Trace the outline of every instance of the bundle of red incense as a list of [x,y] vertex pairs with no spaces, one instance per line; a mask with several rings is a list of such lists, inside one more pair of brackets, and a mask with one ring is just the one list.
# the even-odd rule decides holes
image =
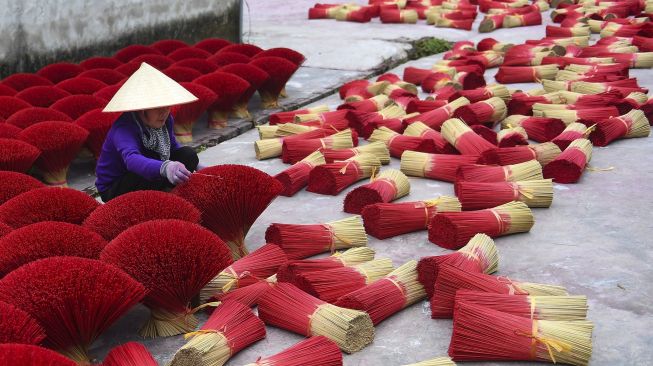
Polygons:
[[278,108],[278,99],[286,84],[299,67],[299,66],[283,58],[271,56],[254,58],[250,63],[268,73],[270,77],[267,81],[260,86],[258,90],[261,97],[264,108]]
[[219,67],[225,66],[230,64],[239,63],[247,63],[251,61],[251,58],[245,54],[233,52],[219,52],[206,59],[208,61]]
[[[32,104],[20,98],[20,92],[18,97],[10,96],[0,96],[0,103],[2,103],[0,106],[0,117],[3,121],[7,119],[12,115],[21,110],[26,109],[32,107]],[[51,87],[33,87],[36,88],[55,88]]]
[[510,100],[510,93],[504,85],[500,84],[495,84],[468,90],[463,90],[459,91],[459,95],[468,99],[470,103],[475,103],[480,101],[489,99],[493,97],[498,97],[506,101]]
[[415,24],[418,19],[418,13],[413,9],[400,10],[398,9],[383,9],[380,13],[380,19],[382,23],[398,23]]
[[536,103],[552,103],[561,104],[565,102],[563,98],[559,94],[555,93],[540,95],[530,95],[522,92],[518,92],[512,95],[512,99],[508,103],[508,114],[513,115],[517,114],[522,115],[533,115],[532,106]]
[[541,25],[542,23],[542,18],[541,14],[539,10],[534,10],[536,11],[531,11],[524,14],[507,14],[504,18],[502,24],[503,28],[508,28],[528,26]]
[[351,123],[351,127],[361,134],[364,134],[365,127],[373,123],[383,120],[403,117],[407,114],[399,105],[390,105],[378,111],[369,112],[353,111],[351,112],[353,116]]
[[237,302],[229,301],[223,303],[215,309],[204,325],[197,331],[185,334],[184,338],[189,340],[175,354],[169,366],[180,366],[192,364],[222,366],[235,354],[246,347],[266,337],[265,325],[257,316],[253,314],[250,308]]
[[384,258],[382,259],[376,259],[351,266],[347,266],[319,271],[306,272],[301,274],[296,275],[293,279],[293,284],[307,293],[329,303],[333,303],[340,297],[376,281],[394,270],[391,259]]
[[511,165],[497,166],[492,166],[476,164],[463,165],[457,169],[456,181],[483,182],[506,182],[525,181],[542,179],[542,167],[537,160],[531,160],[526,162]]
[[504,84],[517,83],[539,82],[544,79],[549,80],[553,80],[558,72],[558,65],[549,64],[551,65],[527,66],[500,66],[498,72],[495,76],[495,79],[499,82]]
[[363,153],[346,160],[323,165],[315,167],[310,173],[307,191],[321,194],[336,195],[352,184],[363,179],[371,177],[382,165],[377,157],[367,153]]
[[489,50],[501,52],[505,52],[515,45],[508,43],[503,43],[493,38],[488,37],[481,40],[477,43],[477,47],[478,51],[487,51]]
[[[280,138],[273,138],[256,141],[254,146],[257,160],[261,160],[281,156],[283,149],[283,143],[285,140],[298,139],[318,139],[335,134],[335,133],[339,132],[333,129],[310,129],[309,127],[308,131]],[[299,129],[303,130],[307,127],[298,125]],[[350,145],[353,138],[353,133],[350,139]],[[287,128],[291,126],[291,124],[287,124]],[[278,129],[274,131],[278,131]]]
[[99,68],[103,68],[114,69],[122,65],[124,63],[116,58],[110,57],[90,57],[80,62],[79,65],[83,67],[86,70],[90,70]]
[[585,36],[589,36],[591,32],[589,27],[580,23],[576,26],[572,27],[560,27],[549,25],[545,27],[546,37],[564,37]]
[[490,309],[485,307],[462,302],[456,305],[452,338],[449,348],[449,354],[455,361],[506,360],[540,361],[567,364],[580,366],[588,364],[592,351],[592,336],[593,324],[588,321],[562,321],[536,320],[522,317]]
[[249,83],[249,88],[241,96],[234,106],[232,112],[233,116],[240,118],[252,118],[248,110],[248,102],[259,87],[265,83],[270,77],[268,73],[254,65],[242,63],[237,63],[224,66],[219,69],[218,71],[233,74],[245,80]]
[[391,104],[392,100],[385,95],[381,94],[368,99],[358,101],[350,102],[338,106],[337,110],[353,110],[361,112],[377,112],[383,109]]
[[[2,101],[13,102],[11,103],[3,103],[3,110],[1,115],[5,120],[13,113],[31,106],[38,107],[48,107],[57,101],[72,94],[53,86],[34,86],[17,93],[14,100],[3,96]],[[18,99],[25,101],[21,103],[15,99]]]
[[566,126],[562,120],[554,118],[538,117],[534,117],[522,115],[511,115],[502,121],[502,127],[520,126],[524,129],[529,139],[539,142],[546,142],[550,141],[564,130]]
[[78,118],[85,113],[91,110],[104,107],[107,103],[107,101],[101,98],[90,95],[70,95],[59,100],[50,106],[51,109],[61,112],[65,114],[74,120]]
[[321,148],[328,148],[335,149],[352,148],[358,144],[358,137],[352,129],[347,129],[319,139],[303,139],[299,138],[295,139],[284,139],[282,145],[282,162],[293,164],[297,163],[311,154]]
[[296,115],[305,114],[316,114],[329,111],[328,106],[324,105],[320,105],[315,107],[309,108],[290,111],[282,112],[275,113],[270,115],[269,120],[270,125],[273,125],[285,123],[289,123],[294,121]]
[[342,355],[337,344],[332,341],[328,338],[323,336],[313,336],[296,344],[274,355],[258,359],[256,362],[244,366],[259,366],[263,365],[270,366],[303,366],[308,364],[312,364],[324,366],[343,366]]
[[54,84],[52,82],[45,78],[36,74],[30,73],[15,73],[8,76],[2,80],[2,85],[10,88],[17,92],[35,86],[51,86]]
[[222,293],[227,293],[236,289],[256,283],[260,279],[266,278],[276,273],[279,266],[283,265],[287,262],[287,258],[284,252],[279,246],[272,244],[266,244],[244,257],[236,261],[224,269],[204,286],[200,292],[200,299],[203,303],[212,297]]
[[541,166],[545,166],[559,155],[561,152],[560,148],[554,142],[549,142],[545,143],[524,146],[518,146],[507,148],[498,148],[486,151],[480,157],[479,162],[483,164],[512,165],[527,162],[534,159],[538,161]]
[[22,129],[12,125],[5,123],[1,126],[3,127],[0,131],[0,138],[5,139],[17,139]]
[[557,107],[548,108],[543,106],[550,106],[545,104],[540,106],[536,104],[533,106],[538,108],[538,110],[533,109],[534,115],[551,118],[556,118],[560,119],[568,125],[575,122],[595,122],[603,119],[620,116],[617,108],[613,106],[605,107],[591,107],[585,108],[584,106],[572,107],[577,109],[566,109],[567,107],[563,105],[563,108]]
[[0,364],[7,365],[36,366],[75,366],[79,364],[55,352],[48,349],[33,345],[16,344],[9,343],[5,344],[0,344]]
[[515,295],[523,295],[564,296],[569,295],[564,287],[542,284],[517,281],[504,277],[466,271],[449,265],[444,265],[439,272],[434,287],[433,295],[431,298],[431,312],[432,318],[451,318],[453,314],[456,292],[463,289],[484,292]]
[[226,127],[229,114],[235,109],[236,104],[242,104],[242,96],[250,89],[250,84],[244,79],[230,73],[217,71],[210,74],[204,75],[193,81],[195,83],[211,89],[217,96],[213,103],[208,107],[209,111],[208,123],[210,128],[216,129]]
[[404,131],[404,135],[409,136],[413,136],[430,139],[432,140],[435,146],[437,153],[446,154],[456,154],[457,152],[455,148],[448,142],[443,138],[441,134],[428,126],[421,122],[417,121],[408,125]]
[[49,108],[29,107],[18,111],[12,114],[6,121],[7,124],[13,125],[22,129],[25,129],[37,123],[47,121],[53,121],[72,122],[72,119],[64,113]]
[[477,157],[485,151],[496,148],[496,146],[489,142],[469,128],[464,122],[459,119],[454,118],[446,121],[442,126],[442,136],[459,151],[462,155],[471,155]]
[[316,151],[305,158],[275,176],[275,177],[284,187],[281,195],[290,197],[307,185],[310,171],[316,166],[325,164],[326,162],[321,152]]
[[101,255],[101,260],[122,269],[145,286],[149,291],[143,303],[150,308],[151,315],[140,331],[142,336],[150,338],[161,336],[171,336],[194,330],[199,321],[193,315],[196,310],[192,310],[187,306],[190,302],[211,279],[232,262],[228,247],[216,235],[196,224],[179,220],[153,220],[133,226],[120,234],[106,246]]
[[[144,190],[131,192],[115,198],[94,210],[84,221],[83,226],[99,234],[109,241],[125,230],[139,223],[159,219],[177,219],[200,224],[201,214],[192,204],[180,197],[165,192]],[[142,208],[148,206],[147,210]]]
[[374,155],[380,160],[381,164],[386,165],[390,163],[390,156],[389,151],[385,143],[378,141],[369,143],[369,144],[347,149],[328,149],[322,148],[319,150],[327,163],[331,163],[338,161],[346,160],[362,153],[368,153]]
[[112,69],[93,69],[82,72],[78,77],[85,78],[89,78],[98,80],[108,85],[112,85],[120,83],[126,77],[122,73]]
[[425,78],[421,83],[422,89],[425,93],[433,93],[443,88],[448,87],[452,87],[456,89],[462,89],[462,86],[458,83],[454,81],[453,76],[448,74],[444,72],[434,72]]
[[175,107],[173,113],[175,119],[173,126],[175,137],[179,143],[189,143],[193,141],[193,136],[192,131],[195,123],[209,107],[213,105],[217,100],[218,96],[213,90],[198,83],[190,82],[179,83],[199,99],[194,102],[181,105]]
[[120,115],[116,113],[107,113],[98,108],[87,112],[76,119],[75,124],[80,127],[88,131],[88,136],[85,142],[85,147],[89,149],[95,158],[98,159],[107,135],[113,123]]
[[451,182],[455,181],[458,168],[463,165],[473,164],[478,161],[478,156],[466,155],[430,154],[411,151],[406,151],[402,154],[401,161],[401,171],[409,176],[425,177],[427,178]]
[[506,117],[507,110],[505,102],[501,98],[493,97],[486,100],[463,106],[457,109],[453,114],[454,118],[459,118],[464,121],[467,125],[482,124],[487,124],[492,125]]
[[461,97],[444,106],[408,119],[406,120],[406,124],[410,124],[419,121],[436,130],[436,131],[440,131],[444,122],[451,118],[455,111],[461,107],[469,104],[469,100],[463,97]]
[[[149,46],[165,55],[169,54],[175,51],[180,48],[190,47],[188,44],[180,40],[172,39],[163,39],[165,40],[160,40],[153,43]],[[195,47],[203,49],[209,52],[215,52],[220,48],[214,49],[206,48],[206,44],[211,44],[211,39],[209,39],[208,42],[201,41],[196,44]],[[198,47],[198,45],[204,45],[204,47]],[[223,42],[229,44],[228,40]]]
[[463,302],[477,305],[510,314],[532,319],[543,320],[569,321],[570,320],[585,320],[587,315],[588,307],[586,296],[535,296],[503,294],[466,290],[457,290],[455,298],[456,304]]
[[374,327],[369,315],[363,312],[334,306],[307,294],[290,283],[279,283],[259,299],[259,316],[266,324],[276,326],[305,336],[322,335],[334,341],[341,349],[347,353],[357,352],[372,342],[374,338]]
[[276,244],[282,248],[289,259],[300,259],[309,257],[316,254],[340,249],[363,246],[367,246],[367,238],[360,215],[321,224],[284,224],[274,223],[270,225],[266,231],[265,238],[268,243]]
[[[107,84],[98,80],[86,77],[77,77],[68,79],[58,83],[56,86],[72,94],[84,94],[91,95],[107,86]],[[127,71],[122,68],[121,66],[115,70],[126,75],[130,75],[141,66],[139,63],[129,63],[129,64],[122,65],[132,70]]]
[[371,178],[370,183],[361,186],[349,192],[345,198],[344,203],[344,212],[355,214],[360,214],[364,207],[371,204],[378,203],[388,203],[405,196],[410,193],[410,184],[407,177],[400,171],[395,169],[383,170],[380,174]]
[[259,298],[277,284],[276,275],[264,279],[259,279],[254,283],[245,287],[242,287],[227,293],[220,294],[214,298],[209,299],[212,301],[215,299],[224,302],[237,302],[249,307],[257,306]]
[[590,134],[589,138],[592,143],[597,146],[606,146],[613,141],[622,138],[648,137],[650,133],[650,123],[643,111],[635,109],[627,113],[618,117],[609,118],[597,121],[595,130]]
[[597,127],[593,126],[588,127],[584,124],[575,122],[568,125],[563,132],[551,140],[552,143],[554,143],[562,150],[566,149],[571,143],[577,139],[584,138],[588,138],[591,133]]
[[506,14],[487,14],[482,20],[480,24],[478,29],[479,33],[486,33],[491,32],[497,29],[503,28],[503,22],[505,18]]
[[144,345],[136,342],[129,342],[114,348],[110,351],[101,366],[157,366],[158,364]]
[[0,169],[4,171],[26,172],[30,169],[41,153],[39,149],[28,143],[19,140],[6,138],[0,138]]
[[46,335],[43,329],[33,317],[23,310],[11,304],[0,301],[0,344],[8,343],[21,344],[31,344],[35,345],[39,344],[45,339]]
[[118,60],[124,63],[128,62],[139,56],[147,54],[162,54],[161,52],[151,47],[143,45],[133,44],[125,47],[119,50],[115,53],[113,57]]
[[342,252],[336,252],[330,257],[315,259],[291,260],[280,266],[277,272],[277,277],[279,282],[296,282],[299,275],[310,272],[320,271],[347,266],[352,266],[366,262],[374,259],[375,251],[368,247],[355,247]]
[[35,189],[45,187],[42,183],[36,179],[28,175],[11,171],[4,171],[0,170],[0,205],[1,205],[10,199],[22,193]]
[[374,130],[369,139],[370,142],[375,142],[379,141],[385,143],[389,150],[391,156],[398,158],[406,151],[419,151],[429,153],[436,153],[436,148],[434,139],[415,136],[402,135],[386,127],[381,127]]
[[424,285],[428,298],[432,297],[435,283],[438,277],[439,272],[446,264],[468,272],[491,274],[498,270],[499,256],[493,240],[485,234],[476,234],[468,243],[457,251],[453,253],[435,256],[422,257],[419,261],[417,268],[418,274],[418,280]]
[[544,167],[543,173],[545,178],[549,178],[558,183],[576,183],[580,178],[586,166],[591,159],[592,153],[592,145],[590,141],[584,138],[580,138],[570,143],[569,145],[559,156]]
[[76,64],[69,63],[65,62],[60,62],[47,65],[41,68],[36,74],[49,80],[55,84],[63,80],[75,77],[79,74],[84,71],[84,68]]
[[406,104],[405,109],[406,107],[406,112],[410,114],[415,113],[425,113],[432,110],[439,108],[447,104],[447,101],[443,100],[428,100],[410,99]]
[[550,207],[553,199],[553,187],[552,180],[547,179],[545,180],[539,180],[508,182],[498,182],[490,183],[468,182],[463,181],[455,183],[455,192],[461,203],[463,210],[477,210],[495,207],[504,204],[514,201],[524,202],[529,207]]
[[351,309],[355,309],[364,311],[369,314],[374,326],[393,314],[423,299],[427,295],[421,283],[417,279],[417,262],[413,260],[406,263],[375,282],[367,285],[357,290],[351,292],[339,298],[335,305]]
[[118,268],[92,259],[69,257],[53,257],[40,260],[24,265],[5,276],[0,283],[0,300],[11,304],[26,311],[43,327],[47,336],[44,345],[59,352],[80,364],[90,364],[88,350],[97,337],[121,316],[142,299],[146,291],[144,287]]
[[436,214],[430,222],[428,230],[429,234],[429,241],[447,249],[458,249],[467,243],[476,233],[483,233],[493,238],[510,234],[528,232],[534,224],[534,218],[532,212],[524,202],[511,202],[490,209],[462,212],[446,212]]
[[231,165],[227,164],[206,168],[192,175],[190,180],[186,184],[177,186],[172,192],[192,203],[202,214],[202,224],[214,232],[228,244],[235,260],[247,254],[244,240],[251,226],[261,214],[283,189],[282,185],[274,178],[254,168],[240,165]]
[[499,131],[497,135],[497,142],[499,147],[512,147],[520,145],[528,145],[528,135],[525,129],[519,126],[515,127],[505,128]]

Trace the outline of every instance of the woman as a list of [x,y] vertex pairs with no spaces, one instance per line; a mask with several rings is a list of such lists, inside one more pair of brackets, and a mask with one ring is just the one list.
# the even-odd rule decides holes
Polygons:
[[192,172],[198,168],[198,156],[192,148],[178,145],[173,132],[173,119],[169,112],[171,106],[194,102],[197,98],[177,83],[149,65],[145,63],[131,76],[117,92],[102,112],[124,112],[115,122],[106,137],[96,168],[96,186],[104,202],[128,192],[140,190],[163,190],[188,180]]

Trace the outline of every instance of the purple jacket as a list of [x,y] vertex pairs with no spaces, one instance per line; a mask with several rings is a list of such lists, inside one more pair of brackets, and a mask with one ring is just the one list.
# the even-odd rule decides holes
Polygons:
[[[141,123],[135,112],[125,112],[116,120],[108,133],[103,145],[101,153],[96,166],[96,186],[101,193],[108,190],[114,183],[128,172],[133,172],[151,181],[163,179],[160,175],[160,169],[163,162],[159,158],[158,154],[145,148],[142,142],[141,131],[136,123]],[[170,136],[171,152],[181,147],[176,140],[172,128],[174,119],[170,115],[165,123]]]

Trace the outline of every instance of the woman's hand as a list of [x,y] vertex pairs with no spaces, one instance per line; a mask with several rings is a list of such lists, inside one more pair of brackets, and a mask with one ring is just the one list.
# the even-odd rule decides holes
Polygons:
[[175,185],[188,181],[190,178],[191,174],[182,163],[175,161],[170,161],[165,167],[165,175],[169,182]]

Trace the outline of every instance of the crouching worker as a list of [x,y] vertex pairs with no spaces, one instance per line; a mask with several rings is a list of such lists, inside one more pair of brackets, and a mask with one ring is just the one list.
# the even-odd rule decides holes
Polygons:
[[126,193],[139,190],[163,190],[187,181],[198,166],[198,156],[192,148],[178,145],[173,132],[173,119],[170,112],[172,106],[194,102],[198,99],[183,87],[159,71],[145,63],[123,84],[102,112],[122,112],[119,118],[115,121],[106,137],[96,167],[96,186],[104,202]]

